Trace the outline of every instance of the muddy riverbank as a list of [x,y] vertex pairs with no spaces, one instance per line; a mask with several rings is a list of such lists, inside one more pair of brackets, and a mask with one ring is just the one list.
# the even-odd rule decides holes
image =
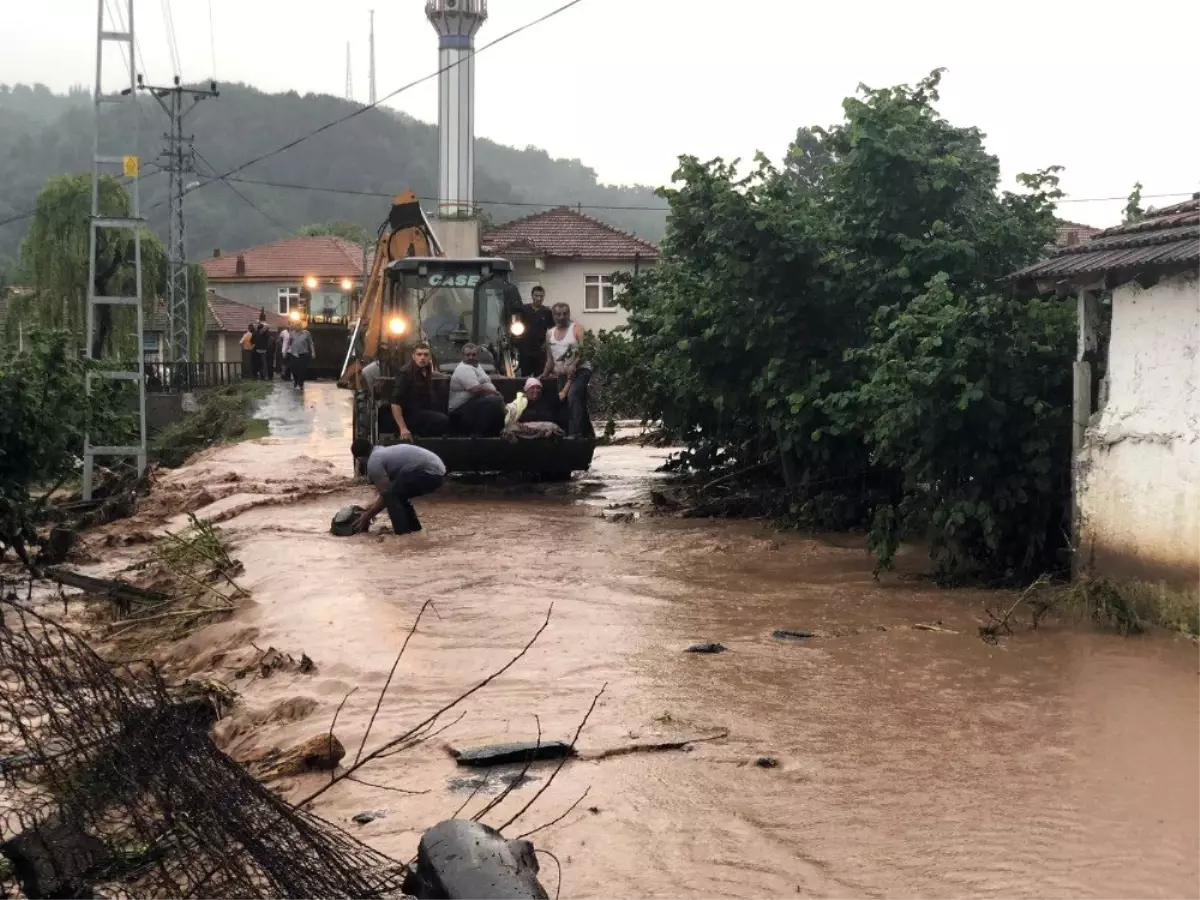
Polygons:
[[[271,421],[272,438],[215,450],[163,478],[143,514],[89,538],[96,550],[115,561],[128,534],[179,525],[185,506],[220,521],[243,563],[252,600],[234,616],[161,653],[195,677],[225,677],[267,646],[315,661],[316,670],[240,679],[241,703],[217,731],[227,750],[244,758],[324,732],[347,691],[357,688],[338,717],[337,733],[353,757],[393,659],[423,601],[435,601],[402,661],[367,748],[412,725],[512,657],[555,607],[544,636],[514,668],[462,705],[465,717],[439,739],[365,769],[362,779],[418,795],[342,782],[312,807],[388,854],[408,859],[422,830],[454,812],[470,795],[473,774],[456,766],[444,747],[533,738],[569,739],[601,684],[609,685],[579,742],[583,751],[729,729],[729,737],[683,751],[570,762],[511,835],[551,821],[588,789],[587,800],[535,839],[563,862],[563,896],[1195,896],[1200,878],[1200,723],[1196,649],[1186,640],[1155,636],[1129,640],[1054,621],[992,647],[977,638],[975,625],[995,594],[939,590],[911,577],[923,560],[910,554],[896,573],[876,582],[858,537],[776,535],[753,523],[603,518],[603,507],[644,496],[666,451],[625,445],[599,449],[594,469],[576,485],[546,494],[457,489],[418,502],[426,532],[403,538],[380,533],[341,539],[327,533],[335,509],[369,494],[349,481],[347,403],[331,385],[314,384],[303,396],[281,389],[259,414]],[[486,820],[501,824],[543,784],[554,764],[543,763]],[[729,651],[710,656],[681,652],[700,641],[720,641]],[[293,801],[313,791],[319,775],[283,786]],[[813,630],[817,637],[782,643],[771,636],[775,629]],[[349,824],[363,810],[385,813],[364,826]],[[915,631],[911,625],[940,620],[948,632]],[[481,790],[466,815],[492,799]]]

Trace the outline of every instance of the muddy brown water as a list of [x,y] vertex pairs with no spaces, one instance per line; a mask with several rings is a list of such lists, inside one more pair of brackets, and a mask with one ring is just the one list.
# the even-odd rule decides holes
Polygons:
[[[323,732],[350,689],[335,730],[353,758],[391,664],[423,601],[435,601],[409,646],[373,728],[368,749],[411,726],[514,656],[554,607],[547,630],[520,663],[462,705],[463,719],[429,743],[365,767],[361,779],[416,795],[343,781],[314,802],[314,810],[398,859],[412,856],[419,833],[461,807],[478,772],[457,768],[445,747],[535,738],[569,740],[599,688],[608,685],[578,743],[585,754],[641,741],[671,740],[728,729],[729,737],[670,752],[571,762],[507,834],[516,835],[552,821],[587,791],[577,809],[533,838],[563,863],[563,897],[1020,896],[1196,896],[1200,890],[1200,728],[1196,649],[1186,640],[1160,636],[1129,640],[1058,622],[989,647],[974,635],[981,609],[1003,598],[978,592],[940,590],[901,575],[875,581],[859,538],[774,535],[757,523],[703,523],[645,518],[618,524],[600,517],[605,505],[639,499],[666,451],[626,447],[603,448],[582,483],[546,496],[455,489],[417,503],[427,531],[417,536],[331,537],[327,525],[337,507],[370,497],[365,488],[344,487],[349,470],[345,395],[326,385],[309,385],[303,398],[282,390],[267,407],[275,437],[218,451],[167,478],[179,491],[238,473],[242,481],[216,504],[237,547],[254,600],[232,621],[207,628],[170,652],[194,674],[221,675],[253,655],[251,643],[313,658],[318,672],[239,681],[245,703],[218,731],[230,751],[243,757]],[[543,786],[555,764],[543,762],[485,821],[500,826]],[[778,627],[828,634],[792,644],[770,638]],[[730,649],[715,656],[681,652],[698,641],[719,641]],[[287,786],[289,799],[304,797],[322,782],[315,776]],[[937,620],[956,633],[924,632],[909,626]],[[349,820],[367,809],[386,815],[362,827]],[[495,796],[491,786],[468,803],[469,815]],[[555,863],[543,856],[543,881],[554,891]],[[335,492],[303,500],[314,484]],[[779,761],[773,769],[754,765],[764,755]],[[255,505],[292,495],[289,505]]]

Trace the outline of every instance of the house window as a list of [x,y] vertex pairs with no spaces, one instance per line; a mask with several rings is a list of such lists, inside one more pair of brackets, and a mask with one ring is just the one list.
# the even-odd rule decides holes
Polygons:
[[615,292],[611,276],[601,275],[586,275],[585,280],[585,298],[584,307],[586,311],[608,311],[616,309]]
[[160,351],[160,347],[161,335],[156,332],[143,332],[143,355],[158,355]]
[[277,311],[280,315],[287,316],[290,312],[293,305],[298,305],[299,301],[300,291],[299,287],[293,286],[291,287],[282,287],[278,289],[278,306]]

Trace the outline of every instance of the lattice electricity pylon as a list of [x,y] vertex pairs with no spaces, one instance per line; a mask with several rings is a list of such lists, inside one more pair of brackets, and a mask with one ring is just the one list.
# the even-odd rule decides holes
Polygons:
[[[94,130],[91,175],[91,210],[89,234],[89,265],[85,345],[87,358],[93,358],[97,308],[104,306],[132,306],[136,311],[136,349],[131,369],[119,368],[121,360],[86,374],[85,395],[90,399],[95,378],[135,382],[138,387],[138,444],[96,447],[87,434],[84,442],[82,495],[85,500],[91,500],[95,459],[99,457],[136,457],[139,477],[146,471],[146,448],[145,380],[140,359],[144,340],[143,281],[140,235],[145,221],[141,215],[137,152],[139,132],[137,109],[133,0],[116,0],[117,10],[124,2],[129,30],[112,30],[118,23],[105,24],[106,0],[98,0]],[[98,236],[99,229],[132,229],[134,242],[135,292],[130,296],[96,295]],[[100,154],[101,115],[104,105],[128,103],[130,111],[130,152],[126,154]],[[119,166],[131,196],[131,213],[128,217],[102,216],[100,210],[100,178],[103,167]],[[105,94],[103,84],[105,43],[127,44],[129,87],[116,94]]]
[[[187,189],[187,176],[195,171],[195,155],[191,145],[195,136],[183,134],[183,120],[203,98],[220,95],[213,81],[208,89],[183,87],[177,75],[171,87],[146,86],[138,77],[138,88],[150,92],[170,119],[170,130],[162,136],[166,143],[158,164],[169,175],[168,294],[167,302],[168,322],[168,360],[177,363],[190,362],[190,316],[184,209],[184,195]],[[192,99],[189,105],[184,98]]]

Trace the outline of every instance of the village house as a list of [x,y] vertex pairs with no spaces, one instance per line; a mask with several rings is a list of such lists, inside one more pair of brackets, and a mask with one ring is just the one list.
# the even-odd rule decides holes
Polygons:
[[521,218],[486,232],[481,239],[483,255],[501,257],[514,263],[513,278],[520,288],[523,299],[529,303],[531,288],[540,285],[545,289],[547,305],[562,301],[570,305],[574,319],[591,331],[610,330],[625,323],[627,315],[617,304],[620,287],[612,281],[615,272],[636,272],[655,263],[659,257],[659,248],[651,242],[627,233],[577,211],[562,207]]
[[202,262],[209,283],[222,297],[284,317],[299,303],[301,288],[305,286],[312,292],[312,314],[333,319],[344,318],[349,315],[352,294],[362,281],[364,259],[362,247],[343,238],[327,236],[289,238],[225,255],[216,249],[212,257]]
[[[211,290],[207,293],[206,324],[201,360],[205,363],[242,363],[240,340],[250,323],[259,319],[261,309],[218,295]],[[145,362],[162,362],[168,326],[165,304],[160,303],[152,314],[145,318],[143,336],[143,354]],[[268,327],[276,331],[287,324],[287,318],[268,308],[264,311]]]
[[1075,570],[1115,580],[1141,582],[1194,597],[1200,575],[1200,286],[1200,193],[1191,200],[1149,213],[1139,221],[1101,231],[1090,239],[1059,248],[1052,256],[1012,276],[1026,290],[1055,291],[1076,297],[1080,313],[1075,383],[1073,451]]

